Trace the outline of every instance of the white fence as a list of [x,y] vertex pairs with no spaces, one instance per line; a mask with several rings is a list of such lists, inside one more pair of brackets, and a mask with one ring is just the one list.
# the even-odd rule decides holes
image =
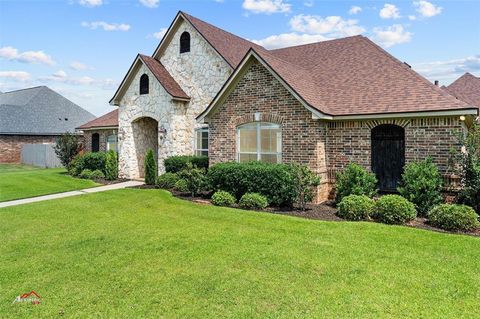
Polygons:
[[54,148],[53,150],[54,144],[52,143],[48,144],[26,144],[22,145],[21,156],[21,162],[24,164],[32,165],[45,168],[58,167],[62,166],[60,161],[55,153]]

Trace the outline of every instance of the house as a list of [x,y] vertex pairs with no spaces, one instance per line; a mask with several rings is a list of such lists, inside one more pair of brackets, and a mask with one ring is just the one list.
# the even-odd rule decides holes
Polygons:
[[112,111],[91,121],[87,122],[76,128],[77,131],[82,131],[84,138],[84,151],[89,152],[105,152],[111,150],[118,151],[117,145],[118,141],[118,108]]
[[155,149],[160,172],[164,172],[162,159],[177,154],[208,153],[211,164],[227,161],[242,161],[258,160],[277,163],[297,162],[307,165],[322,177],[322,185],[318,188],[317,201],[325,200],[331,191],[336,172],[353,160],[377,174],[380,190],[391,191],[396,188],[405,163],[431,156],[445,174],[448,170],[448,156],[450,148],[457,146],[457,132],[464,130],[478,114],[477,107],[457,99],[425,79],[365,37],[357,36],[274,50],[268,50],[180,11],[152,56],[137,56],[111,102],[119,107],[119,142],[120,174],[124,177],[137,178],[143,175],[143,157],[147,149]]
[[36,144],[55,143],[57,137],[67,132],[75,133],[75,128],[85,122],[92,120],[95,116],[51,89],[45,86],[40,86],[10,92],[0,93],[0,163],[20,163],[22,145],[27,144]]
[[467,72],[448,86],[448,87],[443,86],[444,89],[457,98],[469,104],[474,105],[480,108],[480,78],[473,75]]

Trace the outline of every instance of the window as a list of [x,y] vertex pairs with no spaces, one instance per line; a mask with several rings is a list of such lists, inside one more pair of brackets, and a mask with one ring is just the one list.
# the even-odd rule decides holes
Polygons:
[[91,147],[92,148],[91,151],[94,152],[98,152],[99,150],[99,135],[98,133],[94,133],[92,134]]
[[112,150],[116,152],[118,151],[117,148],[117,135],[113,134],[108,136],[107,137],[107,151]]
[[190,34],[187,32],[183,32],[180,37],[180,53],[183,53],[190,52]]
[[195,155],[201,155],[208,156],[208,128],[205,128],[196,130],[195,145]]
[[140,95],[144,94],[148,94],[149,92],[149,78],[147,74],[143,74],[140,78]]
[[258,160],[259,161],[274,163],[281,163],[282,159],[282,155],[281,151],[282,147],[281,128],[279,124],[260,122],[255,123],[250,123],[242,125],[237,128],[237,160],[240,162],[245,162]]

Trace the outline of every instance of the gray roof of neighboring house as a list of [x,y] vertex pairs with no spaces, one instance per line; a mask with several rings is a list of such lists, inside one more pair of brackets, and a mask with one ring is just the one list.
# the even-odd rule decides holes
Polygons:
[[68,132],[75,132],[75,128],[95,118],[95,116],[59,94],[45,86],[39,86],[10,92],[0,93],[0,134],[39,135],[56,135]]

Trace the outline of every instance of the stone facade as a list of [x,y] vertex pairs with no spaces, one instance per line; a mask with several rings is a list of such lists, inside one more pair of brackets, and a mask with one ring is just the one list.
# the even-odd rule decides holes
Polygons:
[[0,163],[21,163],[21,150],[23,144],[34,144],[55,143],[57,136],[53,136],[29,135],[0,135]]
[[[147,67],[143,65],[135,72],[133,78],[119,104],[119,173],[121,177],[140,178],[139,161],[139,152],[136,148],[135,135],[137,140],[147,140],[152,131],[135,132],[132,123],[143,117],[149,117],[158,122],[157,132],[158,140],[157,145],[158,173],[164,172],[163,160],[169,156],[193,154],[194,150],[194,129],[203,126],[196,123],[195,117],[206,108],[231,73],[231,69],[228,65],[188,22],[183,21],[176,30],[171,41],[161,55],[156,57],[164,66],[191,99],[187,102],[174,101],[157,80]],[[191,40],[190,52],[179,54],[179,43],[180,35],[185,31],[189,32]],[[149,76],[150,86],[149,94],[139,96],[139,82],[140,76],[145,73]]]
[[84,139],[84,151],[87,152],[91,152],[92,150],[92,135],[96,133],[99,134],[99,151],[102,152],[106,152],[107,150],[107,137],[111,135],[118,135],[118,130],[116,129],[94,129],[90,130],[85,130],[83,131]]

